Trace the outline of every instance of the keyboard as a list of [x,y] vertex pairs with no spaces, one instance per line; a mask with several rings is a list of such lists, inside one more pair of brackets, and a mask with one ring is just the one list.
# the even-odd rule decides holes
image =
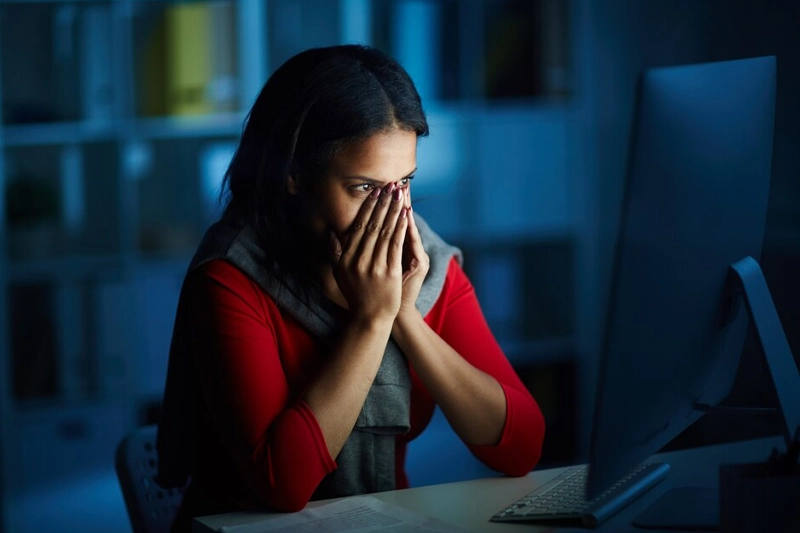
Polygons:
[[585,495],[589,470],[589,466],[585,464],[569,467],[548,482],[529,493],[494,515],[490,520],[498,522],[509,521],[561,521],[578,522],[585,527],[596,527],[612,516],[664,478],[671,467],[666,463],[658,462],[641,464],[592,500],[587,500]]

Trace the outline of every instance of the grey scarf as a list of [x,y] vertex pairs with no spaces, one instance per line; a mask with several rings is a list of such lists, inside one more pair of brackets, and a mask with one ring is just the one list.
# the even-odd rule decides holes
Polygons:
[[[323,479],[314,494],[314,499],[369,493],[395,489],[395,440],[397,435],[408,431],[410,424],[410,377],[406,359],[394,341],[390,338],[377,374],[351,434],[336,459],[337,469]],[[189,271],[212,259],[225,259],[251,277],[273,300],[279,308],[297,321],[324,346],[332,346],[341,326],[327,307],[329,303],[321,294],[311,291],[305,299],[291,279],[277,279],[265,266],[265,253],[253,227],[224,217],[207,231],[190,265]],[[447,244],[415,213],[424,247],[431,260],[431,266],[415,304],[424,317],[440,296],[451,257],[462,259],[460,250]],[[184,479],[189,472],[182,472],[193,462],[187,455],[176,457],[177,450],[186,455],[186,448],[180,442],[192,449],[194,425],[189,423],[195,412],[184,412],[184,431],[166,432],[166,424],[162,424],[159,439],[162,480]],[[164,405],[166,420],[176,420],[177,411],[193,408],[185,399],[192,397],[187,391],[170,391],[171,382],[183,381],[171,388],[181,387],[187,380],[172,377],[179,374],[191,375],[189,353],[181,354],[173,339]],[[172,468],[165,465],[175,458]]]

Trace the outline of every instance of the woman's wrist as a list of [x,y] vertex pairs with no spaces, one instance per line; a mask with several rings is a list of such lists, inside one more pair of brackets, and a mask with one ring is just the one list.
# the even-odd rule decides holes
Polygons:
[[392,328],[392,334],[396,340],[401,340],[403,336],[407,335],[411,328],[424,324],[424,320],[419,310],[415,307],[406,309],[401,308],[394,321]]
[[379,315],[353,314],[349,322],[350,327],[354,328],[359,331],[366,334],[373,333],[382,333],[391,330],[394,320],[390,315]]

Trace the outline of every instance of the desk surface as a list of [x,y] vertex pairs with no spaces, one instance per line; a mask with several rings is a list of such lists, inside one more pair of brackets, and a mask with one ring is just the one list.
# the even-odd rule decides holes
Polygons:
[[[496,477],[378,493],[371,495],[381,500],[477,533],[490,532],[550,531],[553,527],[529,524],[488,522],[489,517],[510,503],[557,475],[562,469],[535,470],[521,478]],[[631,521],[667,490],[673,487],[694,486],[714,488],[718,487],[718,467],[722,464],[764,461],[774,447],[784,450],[785,444],[781,437],[773,437],[659,454],[653,458],[668,462],[672,468],[665,479],[599,528],[591,531],[646,531],[632,527]],[[284,515],[263,513],[230,513],[197,518],[194,523],[195,533],[213,533],[222,527],[248,523]],[[325,502],[310,502],[310,508]]]

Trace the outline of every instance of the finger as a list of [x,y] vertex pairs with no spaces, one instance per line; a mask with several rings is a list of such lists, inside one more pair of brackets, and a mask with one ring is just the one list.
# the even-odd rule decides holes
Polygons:
[[414,271],[421,268],[426,273],[430,265],[430,259],[426,252],[415,220],[413,208],[409,208],[409,225],[407,245],[408,259],[408,271]]
[[338,265],[340,259],[342,254],[342,246],[336,234],[333,230],[329,230],[329,252],[330,258],[334,266]]
[[409,207],[408,211],[409,225],[409,244],[413,255],[419,257],[421,253],[425,253],[422,241],[414,216],[413,208]]
[[361,236],[358,249],[358,253],[363,256],[371,257],[374,252],[375,246],[379,236],[382,232],[384,223],[387,213],[393,202],[393,193],[395,186],[391,183],[383,188],[381,193],[377,199],[369,219],[365,226]]
[[379,197],[381,193],[381,189],[375,188],[363,203],[352,224],[348,232],[346,240],[343,247],[343,254],[358,249],[361,240],[366,230],[366,228]]
[[402,272],[403,248],[404,248],[409,220],[407,208],[403,207],[398,218],[395,229],[388,242],[387,261],[390,269]]
[[[403,190],[395,188],[391,195],[392,199],[387,213],[384,219],[382,228],[378,236],[373,253],[376,258],[383,258],[388,264],[388,253],[391,246],[393,237],[398,230],[398,224],[401,215],[404,211],[403,202]],[[402,231],[405,233],[406,229]]]

